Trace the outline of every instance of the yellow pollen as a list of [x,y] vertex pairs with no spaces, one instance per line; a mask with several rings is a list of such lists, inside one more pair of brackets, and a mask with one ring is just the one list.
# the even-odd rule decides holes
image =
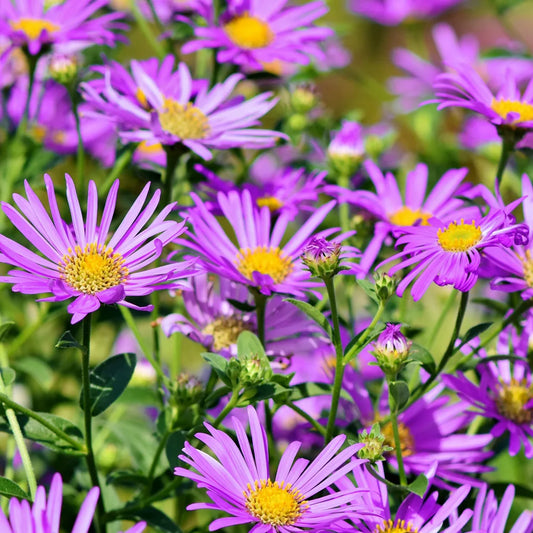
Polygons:
[[257,199],[256,202],[257,206],[260,207],[267,206],[271,212],[275,212],[279,210],[283,206],[283,202],[277,198],[273,196],[265,196]]
[[21,31],[31,40],[37,39],[45,29],[49,33],[53,33],[59,30],[60,26],[48,20],[26,17],[28,18],[21,18],[18,20],[9,22],[14,31]]
[[141,141],[137,147],[137,151],[142,154],[146,155],[150,155],[157,154],[163,152],[163,148],[161,144],[159,143],[149,144],[145,141]]
[[141,88],[137,88],[135,94],[136,97],[138,102],[144,109],[149,110],[151,109],[151,106],[148,101],[145,94]]
[[[398,426],[400,441],[402,456],[405,457],[412,455],[415,450],[415,441],[408,427],[403,422],[399,422]],[[388,422],[382,426],[381,431],[385,438],[385,444],[395,449],[394,436],[391,422]]]
[[279,248],[261,246],[254,249],[240,249],[236,261],[237,268],[241,274],[248,279],[253,280],[253,273],[258,272],[265,275],[269,275],[273,279],[275,283],[281,283],[293,271],[293,265],[291,259],[284,254]]
[[523,276],[526,283],[530,288],[533,288],[533,259],[531,256],[531,251],[526,249],[525,257],[518,256],[523,266]]
[[81,293],[93,295],[104,290],[124,283],[129,273],[127,268],[123,266],[125,261],[121,255],[116,253],[102,245],[92,243],[86,245],[84,249],[77,245],[74,250],[69,249],[69,254],[65,254],[59,266],[61,278],[74,289]]
[[284,526],[293,525],[308,507],[307,504],[299,490],[291,488],[291,484],[273,482],[269,479],[267,480],[255,481],[254,488],[248,483],[248,492],[244,490],[244,495],[246,499],[246,507],[248,511],[253,517],[258,519],[261,523],[273,526]]
[[405,523],[405,520],[397,520],[396,523],[389,519],[383,522],[383,525],[378,525],[374,533],[418,533],[418,528],[413,529],[411,522]]
[[533,121],[533,104],[531,103],[514,100],[500,99],[492,99],[491,108],[502,118],[506,119],[508,114],[512,112],[518,114],[518,118],[513,121],[513,124],[520,122]]
[[463,218],[459,224],[455,222],[450,223],[446,229],[439,229],[437,233],[440,246],[446,251],[453,252],[464,252],[474,247],[482,239],[482,233],[480,227],[477,226],[473,220],[471,224],[465,224]]
[[514,377],[509,384],[502,384],[496,402],[498,411],[501,415],[518,424],[530,424],[533,420],[533,408],[526,409],[525,406],[529,401],[533,399],[533,387],[526,387],[526,380],[517,381]]
[[224,26],[224,30],[232,42],[241,48],[250,49],[256,49],[265,47],[271,43],[275,36],[267,23],[247,13],[243,14],[232,19]]
[[223,316],[216,319],[202,329],[202,333],[213,336],[213,347],[215,351],[227,348],[236,343],[239,335],[242,331],[251,330],[251,325],[235,317],[227,317]]
[[428,225],[428,220],[432,215],[429,213],[424,213],[419,210],[414,210],[406,206],[403,206],[395,212],[389,215],[389,219],[392,224],[399,226],[411,226],[415,224],[418,220],[421,220],[421,225]]
[[174,135],[180,139],[203,139],[209,134],[209,125],[208,120],[204,113],[198,108],[194,106],[189,102],[184,106],[174,100],[166,98],[164,107],[158,114],[161,126],[166,131]]

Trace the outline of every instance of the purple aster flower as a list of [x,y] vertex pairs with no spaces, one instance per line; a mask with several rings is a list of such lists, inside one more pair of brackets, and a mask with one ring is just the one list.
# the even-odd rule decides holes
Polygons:
[[220,63],[230,62],[256,70],[263,70],[280,62],[287,63],[308,64],[310,56],[325,59],[323,52],[317,44],[334,34],[331,29],[313,25],[314,21],[328,12],[328,8],[322,0],[308,2],[304,5],[287,7],[288,0],[279,0],[268,4],[262,0],[228,0],[226,11],[221,14],[219,21],[210,20],[208,27],[198,26],[194,28],[197,39],[185,44],[181,51],[186,54],[205,48],[218,48],[217,59]]
[[471,185],[461,184],[467,173],[467,168],[449,170],[444,174],[426,198],[428,167],[421,163],[407,174],[404,199],[401,194],[396,178],[389,172],[385,176],[373,161],[367,160],[364,165],[375,188],[375,193],[363,190],[350,191],[342,187],[331,186],[324,189],[337,198],[339,202],[348,202],[377,219],[372,239],[365,248],[360,263],[363,273],[369,272],[384,243],[390,240],[390,235],[397,235],[400,230],[416,224],[427,226],[429,218],[436,217],[447,222],[453,217],[471,217],[478,214],[477,208],[464,208],[464,201],[453,197],[466,194]]
[[239,74],[232,75],[223,82],[209,90],[204,80],[194,81],[185,63],[180,63],[176,72],[172,70],[173,59],[168,56],[154,72],[154,59],[147,62],[131,61],[131,75],[116,63],[103,68],[104,79],[80,85],[85,98],[93,107],[98,116],[115,122],[122,140],[128,142],[144,142],[150,144],[174,145],[181,144],[204,159],[212,159],[211,149],[226,149],[234,147],[251,148],[262,148],[272,146],[285,135],[269,130],[251,128],[276,104],[277,99],[271,99],[271,93],[264,93],[245,101],[243,97],[228,99],[243,76]]
[[254,524],[252,531],[259,533],[295,533],[312,528],[325,527],[337,519],[347,515],[355,518],[366,509],[356,505],[346,506],[359,491],[353,486],[346,490],[336,491],[321,497],[315,496],[329,487],[362,460],[349,461],[362,446],[358,443],[338,452],[346,439],[343,435],[333,439],[312,462],[295,458],[301,443],[296,441],[291,443],[283,453],[273,481],[270,474],[268,443],[265,430],[260,423],[256,412],[250,405],[247,410],[252,440],[251,447],[243,425],[235,418],[233,424],[237,435],[238,445],[224,432],[204,423],[209,433],[196,433],[196,437],[210,449],[214,458],[186,443],[180,459],[192,467],[196,472],[179,467],[175,469],[174,473],[192,480],[205,489],[212,502],[191,504],[188,509],[213,509],[225,512],[233,516],[216,519],[209,526],[210,531],[239,524]]
[[512,505],[515,493],[515,488],[512,484],[507,487],[499,505],[493,490],[488,491],[488,487],[485,483],[480,489],[476,498],[470,533],[481,531],[485,533],[503,533],[508,530],[511,533],[533,533],[533,511],[524,511],[518,518],[510,530],[505,527],[509,516],[509,512]]
[[134,296],[145,296],[156,290],[188,287],[186,283],[178,280],[194,273],[191,262],[169,264],[149,269],[144,268],[160,257],[163,247],[184,231],[185,223],[165,219],[176,204],[165,206],[152,222],[148,222],[155,212],[161,192],[157,190],[144,208],[150,185],[146,185],[112,235],[108,236],[116,204],[119,182],[115,180],[107,197],[99,225],[97,225],[98,196],[95,182],[89,181],[87,202],[87,214],[84,221],[74,184],[70,176],[66,175],[66,196],[72,221],[70,226],[59,212],[52,179],[46,174],[44,178],[51,217],[30,185],[25,181],[26,198],[15,193],[12,197],[19,210],[6,203],[2,203],[2,209],[7,217],[37,251],[38,253],[0,234],[0,261],[18,267],[0,278],[1,282],[13,284],[13,291],[28,294],[53,293],[50,297],[43,298],[39,301],[61,301],[74,298],[67,308],[72,315],[72,323],[78,322],[86,315],[98,309],[101,304],[117,304],[140,310],[151,310],[153,306],[139,307],[124,299]]
[[[236,343],[240,332],[247,330],[256,332],[257,328],[255,311],[239,311],[229,300],[253,305],[249,292],[245,286],[223,278],[219,279],[218,292],[213,281],[209,281],[206,274],[199,274],[192,279],[192,290],[183,293],[183,303],[190,318],[174,313],[161,319],[161,327],[165,335],[169,336],[177,332],[184,334],[210,351],[214,351],[228,357],[237,355]],[[267,355],[289,357],[294,353],[309,355],[325,341],[321,330],[292,304],[285,302],[277,295],[267,301],[265,312],[265,339]]]
[[438,109],[449,107],[462,107],[483,115],[490,122],[498,128],[506,128],[525,132],[533,129],[533,77],[522,94],[519,89],[519,81],[510,69],[506,73],[498,90],[493,92],[474,69],[466,65],[454,65],[454,72],[439,75],[436,79],[434,85],[436,99],[431,101],[439,103]]
[[490,432],[495,438],[508,431],[510,436],[509,449],[510,455],[514,456],[519,452],[522,444],[527,458],[533,458],[533,379],[527,361],[513,361],[505,360],[493,362],[481,360],[476,369],[479,375],[479,385],[474,384],[460,372],[455,376],[447,375],[443,377],[443,381],[480,414],[485,417],[495,419],[496,423]]
[[[321,283],[309,280],[310,274],[304,267],[300,258],[301,252],[312,233],[324,219],[336,202],[332,201],[317,209],[288,241],[285,245],[280,246],[290,219],[289,215],[281,214],[273,225],[270,210],[266,206],[259,208],[255,205],[249,192],[245,190],[241,195],[233,191],[226,195],[219,193],[217,197],[219,206],[229,225],[235,233],[238,244],[235,244],[203,202],[195,193],[191,194],[196,207],[187,212],[192,226],[192,232],[187,232],[190,240],[178,239],[176,242],[197,252],[201,257],[201,264],[205,270],[257,289],[264,294],[268,295],[274,292],[303,296],[305,291],[321,285]],[[328,236],[337,231],[337,227],[320,232],[318,236]]]
[[[377,480],[366,470],[365,465],[355,465],[353,471],[356,486],[363,491],[355,496],[355,501],[374,511],[373,515],[349,522],[344,520],[335,524],[333,531],[340,533],[351,533],[355,531],[366,533],[462,533],[463,527],[469,520],[472,515],[472,510],[465,510],[457,517],[459,507],[470,491],[470,487],[466,485],[455,490],[442,505],[437,503],[439,496],[438,492],[427,493],[422,497],[411,493],[403,501],[393,515],[391,511],[387,486],[383,483]],[[345,477],[335,483],[342,490],[347,491],[355,487],[353,481]],[[425,472],[431,483],[434,473],[434,465]],[[382,463],[376,463],[377,473],[383,477],[384,473]],[[324,533],[332,531],[332,529],[318,529],[316,533]],[[443,527],[447,519],[450,523],[449,527]]]
[[[42,485],[37,488],[35,499],[32,505],[26,500],[20,501],[15,498],[11,498],[9,504],[9,519],[0,508],[0,530],[4,533],[59,533],[61,514],[62,500],[63,496],[62,491],[63,483],[60,473],[55,473],[52,479],[47,501],[45,489]],[[92,523],[99,495],[99,487],[94,487],[88,493],[79,511],[71,533],[88,533]],[[146,526],[146,522],[140,522],[123,533],[141,533]]]
[[320,189],[326,176],[326,172],[314,172],[307,174],[303,168],[283,167],[265,175],[251,175],[250,181],[239,186],[229,181],[222,179],[213,172],[202,165],[198,164],[194,168],[207,178],[207,182],[201,184],[201,188],[210,196],[213,210],[217,207],[216,193],[221,192],[227,194],[231,191],[237,191],[248,190],[258,207],[268,206],[271,212],[276,214],[285,213],[293,219],[301,210],[312,211],[319,198]]
[[429,219],[430,226],[416,226],[403,228],[403,234],[397,241],[397,245],[405,245],[403,251],[386,260],[388,262],[400,259],[389,271],[390,276],[406,267],[416,265],[400,282],[397,289],[397,295],[402,296],[406,288],[416,279],[410,291],[415,302],[421,298],[433,281],[438,285],[452,285],[456,289],[466,293],[474,286],[478,278],[481,259],[481,251],[490,247],[509,247],[513,244],[522,245],[528,242],[529,228],[524,224],[511,224],[506,210],[493,210],[486,216],[465,224],[463,219],[446,224],[436,218]]
[[47,7],[46,0],[28,0],[13,2],[2,2],[0,6],[0,34],[5,35],[11,42],[12,46],[25,47],[30,55],[40,54],[44,46],[68,43],[76,43],[84,47],[95,44],[112,46],[118,40],[124,40],[116,31],[128,28],[123,24],[116,21],[122,18],[122,13],[112,13],[90,18],[99,9],[108,4],[108,0],[66,0]]
[[463,1],[464,0],[356,0],[350,0],[349,5],[351,10],[355,13],[371,19],[380,24],[387,25],[396,25],[408,18],[412,18],[423,19],[436,16],[451,7]]

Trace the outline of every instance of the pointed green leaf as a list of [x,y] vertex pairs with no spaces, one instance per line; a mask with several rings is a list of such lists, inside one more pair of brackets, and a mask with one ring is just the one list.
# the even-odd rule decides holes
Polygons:
[[14,497],[20,499],[24,499],[29,500],[30,498],[28,494],[17,484],[9,479],[4,477],[0,477],[0,494],[9,498]]
[[410,492],[415,494],[422,498],[426,491],[429,483],[427,478],[424,474],[420,474],[412,483],[407,486],[407,487]]
[[416,344],[412,344],[409,350],[409,358],[415,360],[421,364],[421,365],[428,373],[433,374],[436,370],[436,366],[435,362],[433,358],[427,349],[420,345]]
[[218,354],[207,352],[200,354],[204,360],[213,368],[223,383],[232,388],[231,380],[227,374],[227,366],[228,362],[225,358]]
[[57,342],[55,346],[56,348],[61,349],[75,348],[82,351],[85,349],[75,338],[70,331],[65,331],[61,336]]
[[7,333],[15,323],[13,321],[10,321],[0,324],[0,342],[3,342],[5,337]]
[[379,305],[379,299],[376,293],[376,289],[375,284],[365,279],[356,279],[356,283],[360,286],[369,298],[377,304]]
[[328,335],[331,340],[332,337],[332,328],[329,322],[324,315],[313,306],[306,302],[291,298],[287,298],[283,300],[294,305],[308,316],[312,320],[320,326]]
[[238,310],[244,312],[250,312],[255,311],[255,306],[250,304],[247,302],[240,302],[240,301],[228,298],[227,301],[234,307]]
[[403,381],[394,381],[389,384],[389,388],[392,396],[396,403],[397,409],[401,409],[405,405],[409,399],[410,393],[409,388],[407,383]]
[[5,368],[0,368],[0,372],[2,377],[3,382],[6,387],[10,385],[14,382],[16,376],[16,372],[11,368],[7,367]]
[[463,337],[460,345],[465,345],[479,335],[489,328],[494,322],[484,322],[486,323],[481,323],[469,329]]
[[182,452],[184,444],[187,439],[187,434],[182,431],[176,431],[170,435],[167,441],[166,447],[165,449],[168,462],[171,468],[174,468],[179,465],[179,461],[178,457]]

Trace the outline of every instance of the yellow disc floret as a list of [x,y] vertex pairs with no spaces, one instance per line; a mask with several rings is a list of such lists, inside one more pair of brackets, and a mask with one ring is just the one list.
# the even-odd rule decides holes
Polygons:
[[158,113],[159,119],[162,129],[172,134],[181,139],[203,139],[209,134],[209,124],[206,115],[198,108],[189,103],[183,105],[174,100],[166,98],[163,109]]
[[61,278],[71,287],[81,293],[93,295],[104,290],[124,283],[129,273],[127,268],[123,266],[125,261],[123,257],[102,245],[92,243],[86,245],[83,250],[79,245],[69,251],[63,257],[59,267]]
[[245,505],[248,511],[252,516],[258,519],[261,523],[273,526],[289,526],[294,524],[307,508],[307,505],[301,493],[288,484],[273,482],[270,479],[266,480],[256,481],[253,487],[248,483],[248,491],[243,492],[246,499]]
[[376,528],[375,533],[418,533],[418,528],[413,529],[411,522],[406,524],[404,520],[397,520],[395,524],[391,519],[383,522],[383,525],[378,525]]
[[471,224],[465,223],[462,218],[459,224],[455,222],[450,223],[446,229],[439,229],[437,233],[440,246],[446,251],[453,252],[464,252],[474,247],[479,243],[482,238],[482,231],[473,220]]
[[509,384],[503,384],[496,399],[496,403],[498,411],[501,415],[518,424],[530,424],[533,420],[533,408],[526,409],[525,405],[533,399],[533,388],[527,386],[525,380],[518,381],[514,377]]
[[256,49],[265,47],[271,43],[274,38],[274,34],[267,23],[254,16],[250,16],[247,12],[234,18],[224,25],[224,30],[232,42],[239,47],[247,49]]
[[523,268],[523,276],[526,283],[530,288],[533,288],[533,259],[531,256],[531,251],[526,249],[524,257],[519,256],[520,261],[522,262]]
[[37,39],[44,30],[51,34],[59,30],[60,26],[48,20],[28,17],[24,17],[15,21],[11,21],[10,24],[13,30],[17,31],[21,31],[31,40]]
[[501,117],[506,120],[508,113],[515,113],[519,116],[511,123],[533,121],[533,104],[528,102],[504,99],[492,99],[491,108]]
[[237,268],[241,274],[252,281],[254,272],[258,272],[265,275],[269,275],[273,279],[275,283],[282,283],[293,270],[292,260],[284,255],[283,251],[276,247],[259,246],[252,250],[248,248],[246,249],[240,249],[236,261]]
[[277,198],[273,196],[265,196],[257,199],[256,202],[257,206],[260,207],[267,206],[271,212],[275,212],[279,210],[283,206],[283,202]]
[[222,316],[216,319],[202,329],[202,333],[213,336],[213,347],[215,351],[227,348],[236,343],[240,333],[243,331],[251,329],[251,325],[238,318]]
[[389,219],[391,223],[400,226],[411,226],[420,219],[422,225],[428,225],[428,220],[432,215],[429,213],[424,213],[418,209],[414,210],[406,206],[402,206],[402,207],[393,213],[389,215]]

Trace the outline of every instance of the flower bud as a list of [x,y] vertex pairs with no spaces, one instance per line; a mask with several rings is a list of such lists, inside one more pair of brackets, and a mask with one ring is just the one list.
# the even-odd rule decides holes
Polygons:
[[374,349],[373,354],[376,358],[378,365],[388,377],[394,378],[403,368],[407,362],[409,354],[410,347],[412,343],[400,332],[401,324],[394,324],[388,323],[384,331],[379,336],[377,340],[374,344]]
[[186,373],[180,373],[177,378],[176,383],[175,395],[176,404],[180,407],[185,407],[199,403],[203,396],[204,386],[197,378]]
[[392,450],[392,448],[385,444],[385,436],[380,431],[379,424],[375,424],[369,434],[366,430],[363,430],[359,436],[359,442],[365,444],[364,448],[358,451],[357,454],[359,459],[367,459],[372,463],[379,461],[385,460],[384,454]]
[[340,263],[341,243],[331,242],[321,237],[313,237],[304,248],[301,258],[303,262],[314,277],[318,277],[324,279],[329,279],[342,270]]
[[390,297],[394,295],[396,288],[398,284],[398,279],[389,275],[385,273],[375,272],[374,277],[377,297],[383,302],[388,301]]
[[314,88],[308,85],[302,85],[294,88],[290,94],[290,102],[295,112],[305,114],[315,108],[318,103],[318,97]]
[[79,68],[79,60],[75,55],[69,54],[56,54],[51,57],[48,68],[50,77],[54,80],[63,85],[69,85],[76,79]]
[[365,151],[361,125],[353,121],[343,121],[341,130],[336,133],[331,141],[327,151],[329,161],[335,172],[344,176],[351,176],[358,168],[363,158]]

